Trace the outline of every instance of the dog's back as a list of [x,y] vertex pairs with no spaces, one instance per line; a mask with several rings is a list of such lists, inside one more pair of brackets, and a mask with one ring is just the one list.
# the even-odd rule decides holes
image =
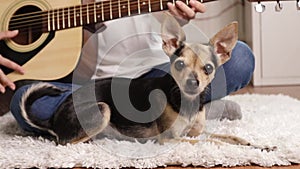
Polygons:
[[[177,84],[171,75],[167,73],[165,76],[157,78],[150,78],[144,79],[140,78],[136,79],[118,78],[112,78],[101,80],[97,80],[89,85],[80,89],[72,95],[79,100],[86,98],[87,90],[95,91],[95,98],[97,102],[105,102],[110,108],[110,130],[106,130],[100,133],[107,137],[117,138],[125,140],[134,140],[136,139],[140,141],[151,139],[156,139],[161,136],[161,134],[169,130],[178,116],[185,116],[189,119],[193,119],[192,117],[198,113],[203,107],[199,98],[192,102],[184,98]],[[203,96],[205,92],[204,92],[199,96]],[[70,99],[70,103],[75,101]]]

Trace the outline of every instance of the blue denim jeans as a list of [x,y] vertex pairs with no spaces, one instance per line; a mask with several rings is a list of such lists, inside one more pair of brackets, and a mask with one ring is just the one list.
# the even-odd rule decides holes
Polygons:
[[[215,77],[211,83],[209,87],[209,91],[206,96],[206,102],[214,100],[219,99],[246,86],[250,82],[254,69],[254,57],[252,52],[250,48],[244,43],[239,41],[233,51],[231,59],[223,65],[217,69]],[[64,88],[65,92],[58,96],[45,96],[37,100],[32,104],[31,109],[34,115],[38,118],[42,120],[46,120],[50,118],[57,109],[60,104],[75,90],[81,86],[69,83],[50,82],[60,88]],[[24,130],[34,132],[38,134],[43,134],[43,132],[31,127],[24,119],[21,115],[21,110],[19,104],[21,100],[21,97],[26,90],[30,87],[30,85],[26,85],[17,90],[14,95],[12,99],[10,108],[12,113],[19,124]],[[169,71],[170,63],[165,63],[167,64],[160,65],[154,68],[139,78],[159,77],[165,75]]]

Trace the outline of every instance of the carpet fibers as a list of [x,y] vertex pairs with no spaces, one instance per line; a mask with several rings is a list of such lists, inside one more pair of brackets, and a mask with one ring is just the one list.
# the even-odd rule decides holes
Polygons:
[[206,167],[219,166],[232,166],[255,165],[264,166],[300,164],[300,101],[290,97],[282,95],[255,95],[245,94],[225,97],[225,99],[236,101],[241,105],[243,116],[242,120],[230,121],[208,120],[206,129],[208,132],[220,134],[228,134],[240,137],[256,145],[269,146],[276,146],[277,150],[268,152],[245,146],[226,144],[216,144],[213,142],[204,141],[203,136],[196,138],[202,141],[193,145],[186,142],[175,142],[162,145],[156,144],[150,141],[144,144],[133,142],[110,140],[106,139],[98,140],[94,140],[88,143],[82,143],[74,145],[58,146],[53,142],[40,137],[35,137],[21,130],[10,113],[0,117],[0,168],[28,168],[32,167],[45,168],[53,167],[58,168],[84,167],[103,168],[119,168],[124,167],[151,168],[161,166],[175,165],[186,166],[202,166]]

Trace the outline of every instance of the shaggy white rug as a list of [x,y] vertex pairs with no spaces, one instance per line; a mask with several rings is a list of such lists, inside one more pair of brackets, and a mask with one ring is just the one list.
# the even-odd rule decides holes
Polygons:
[[142,168],[151,168],[161,166],[176,165],[187,166],[189,165],[211,167],[216,165],[221,166],[257,165],[261,166],[288,165],[295,163],[300,164],[300,101],[287,96],[279,95],[238,95],[225,98],[237,102],[241,105],[243,116],[242,120],[232,121],[222,121],[212,120],[207,122],[207,130],[214,133],[219,133],[230,134],[241,137],[257,145],[262,145],[277,146],[277,150],[268,152],[249,147],[226,144],[222,145],[202,141],[194,145],[187,143],[169,143],[164,145],[160,145],[149,142],[143,144],[124,141],[106,140],[94,140],[93,142],[74,145],[58,146],[46,139],[32,137],[25,133],[19,129],[11,114],[0,117],[0,168],[27,168],[31,167],[46,168],[50,167],[61,168],[68,168],[78,166],[86,167],[109,168],[131,167]]

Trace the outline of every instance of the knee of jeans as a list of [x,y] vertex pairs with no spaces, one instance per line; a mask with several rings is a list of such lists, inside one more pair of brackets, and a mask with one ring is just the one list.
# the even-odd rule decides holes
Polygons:
[[22,129],[27,130],[25,131],[30,131],[35,130],[29,125],[28,125],[22,115],[21,104],[20,106],[21,100],[23,95],[30,86],[31,85],[27,85],[22,87],[17,90],[16,91],[13,96],[11,100],[10,106],[10,110],[12,114]]
[[235,66],[236,71],[234,72],[238,72],[241,84],[240,88],[241,88],[247,85],[250,81],[252,77],[255,67],[255,58],[253,53],[249,46],[246,43],[239,41],[238,42],[232,53],[233,57],[238,57],[237,60],[237,64],[235,64],[236,68]]
[[15,92],[11,100],[10,107],[11,112],[14,114],[15,113],[19,113],[17,114],[21,113],[18,111],[21,111],[20,106],[21,100],[23,95],[26,91],[28,89],[29,85],[25,85],[27,86],[24,86],[15,91]]
[[244,87],[250,83],[254,71],[255,65],[254,56],[251,49],[250,49],[248,45],[240,41],[239,41],[236,46],[233,50],[232,52],[231,59],[226,63],[223,66],[226,79],[227,91],[226,93],[229,94],[238,90]]

